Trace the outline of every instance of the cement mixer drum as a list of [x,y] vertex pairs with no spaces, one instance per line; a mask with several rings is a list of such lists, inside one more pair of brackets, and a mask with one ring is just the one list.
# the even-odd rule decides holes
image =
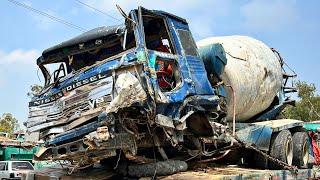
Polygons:
[[[227,36],[225,37],[213,37],[202,40],[197,43],[200,55],[204,61],[207,71],[214,71],[215,76],[217,76],[225,83],[223,84],[232,86],[235,92],[236,104],[235,102],[236,112],[236,119],[241,122],[246,121],[262,112],[268,108],[281,90],[282,86],[282,72],[281,65],[278,58],[270,48],[262,42],[250,37],[242,36]],[[232,120],[232,92],[230,88],[225,87],[227,96],[227,119]]]

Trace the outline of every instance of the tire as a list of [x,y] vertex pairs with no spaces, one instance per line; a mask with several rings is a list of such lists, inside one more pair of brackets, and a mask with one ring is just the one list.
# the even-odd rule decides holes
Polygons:
[[293,138],[293,165],[297,166],[299,168],[308,168],[309,154],[309,147],[308,134],[305,132],[295,132],[293,135],[292,140]]
[[[273,135],[271,139],[270,154],[271,156],[280,160],[287,163],[287,164],[292,165],[293,155],[293,147],[292,138],[291,134],[289,130],[283,130],[278,133]],[[282,169],[282,166],[279,166],[278,164],[271,161],[269,161],[269,168],[272,169]]]
[[166,161],[162,161],[154,163],[143,164],[139,165],[129,165],[128,168],[128,175],[131,177],[151,177],[155,175],[163,176],[172,174],[184,171],[186,171],[188,167],[187,163],[183,161],[175,160],[168,160]]

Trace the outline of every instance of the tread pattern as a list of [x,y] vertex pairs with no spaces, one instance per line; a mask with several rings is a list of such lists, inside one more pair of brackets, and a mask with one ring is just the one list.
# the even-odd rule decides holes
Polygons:
[[305,145],[307,145],[308,150],[307,151],[308,155],[309,153],[308,136],[306,132],[295,132],[293,135],[293,164],[299,167],[300,168],[307,168],[307,165],[308,163],[305,164],[303,161],[304,154],[303,150]]
[[[273,135],[272,140],[271,138],[270,154],[271,156],[280,160],[284,162],[288,163],[287,161],[285,149],[286,144],[288,140],[291,140],[292,142],[292,137],[290,131],[288,130],[283,130],[278,133]],[[281,169],[281,166],[278,165],[272,162],[270,162],[269,167],[271,169]]]

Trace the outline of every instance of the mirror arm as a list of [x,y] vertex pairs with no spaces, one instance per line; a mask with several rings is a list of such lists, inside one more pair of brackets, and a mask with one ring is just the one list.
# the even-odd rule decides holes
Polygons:
[[131,22],[135,25],[137,23],[129,17],[117,3],[116,6],[121,15],[127,20]]

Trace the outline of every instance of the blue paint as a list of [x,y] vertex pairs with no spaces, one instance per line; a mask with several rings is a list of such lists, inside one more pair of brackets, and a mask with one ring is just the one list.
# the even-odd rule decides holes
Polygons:
[[[178,29],[182,29],[186,31],[190,31],[188,25],[183,19],[169,15],[165,17],[170,35],[172,37],[174,49],[176,50],[175,59],[180,74],[181,84],[173,90],[169,92],[162,92],[169,101],[164,103],[156,102],[157,104],[156,109],[150,109],[158,113],[163,114],[175,120],[179,120],[181,113],[181,108],[190,107],[200,110],[206,110],[200,106],[203,106],[216,108],[218,105],[219,99],[216,95],[214,90],[210,85],[204,63],[198,54],[192,56],[184,54],[184,50],[179,37]],[[111,76],[114,70],[128,66],[132,66],[138,64],[138,63],[143,65],[143,71],[140,75],[146,75],[140,77],[142,80],[142,86],[148,95],[147,106],[146,108],[153,108],[152,102],[156,93],[160,91],[160,88],[157,81],[156,71],[156,60],[157,56],[154,51],[145,49],[144,35],[143,37],[141,26],[135,26],[136,47],[133,52],[129,52],[122,57],[112,58],[107,61],[101,62],[61,82],[55,87],[50,89],[47,95],[43,95],[37,98],[41,99],[57,93],[74,83],[102,73],[108,73],[108,76]],[[81,126],[55,138],[48,144],[58,144],[84,135],[96,130],[99,126],[103,125],[99,122],[95,121],[86,125]],[[184,101],[189,98],[195,98],[193,102],[185,104],[181,107]],[[131,11],[131,17],[137,22],[137,15]],[[146,104],[139,104],[136,106],[142,106]],[[164,15],[162,12],[160,14]]]
[[221,76],[224,70],[225,65],[227,64],[227,60],[225,52],[221,44],[214,44],[202,48],[198,50],[201,58],[203,61],[208,72],[209,73],[211,73],[219,77]]
[[261,149],[259,150],[269,151],[270,144],[271,140],[271,136],[273,132],[272,128],[269,126],[252,124],[242,123],[237,123],[236,125],[237,129],[241,129],[236,132],[236,136],[241,140],[245,142],[250,144],[254,144],[257,148]]
[[88,69],[83,72],[81,72],[61,82],[56,86],[49,90],[49,92],[43,95],[36,97],[39,99],[45,98],[59,92],[70,85],[74,83],[91,77],[98,74],[103,73],[107,73],[111,74],[111,72],[115,69],[119,68],[121,66],[127,66],[132,65],[136,63],[137,58],[136,53],[133,52],[126,54],[123,62],[121,64],[120,59],[122,58],[112,59],[111,59],[98,65],[96,65]]
[[[187,89],[184,90],[184,92],[188,92],[190,95],[195,94],[214,94],[213,90],[209,82],[205,68],[203,63],[199,56],[185,56],[183,48],[177,30],[182,29],[188,31],[190,31],[187,23],[183,21],[176,20],[178,19],[166,17],[167,21],[169,30],[173,39],[174,45],[178,55],[178,62],[181,74],[183,78],[183,84],[187,86]],[[181,98],[177,98],[178,94],[174,92],[170,97],[173,101],[174,99],[181,100]],[[186,82],[185,79],[190,79],[192,82]]]
[[85,135],[93,131],[94,131],[103,124],[102,122],[98,122],[96,121],[80,127],[78,128],[73,129],[73,130],[65,134],[55,137],[52,141],[48,142],[48,145],[55,145],[60,143],[61,142],[67,141],[73,138],[74,138]]

